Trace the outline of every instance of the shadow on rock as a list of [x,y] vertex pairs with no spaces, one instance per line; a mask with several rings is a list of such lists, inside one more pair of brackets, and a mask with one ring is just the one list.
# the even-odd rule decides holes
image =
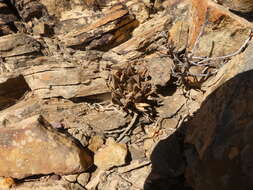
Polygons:
[[251,70],[237,75],[220,86],[206,98],[197,112],[173,134],[166,139],[159,142],[155,148],[151,156],[152,166],[152,170],[145,182],[144,190],[150,190],[154,189],[165,190],[184,190],[188,189],[201,190],[238,190],[240,189],[249,190],[253,189],[253,108],[253,71]]

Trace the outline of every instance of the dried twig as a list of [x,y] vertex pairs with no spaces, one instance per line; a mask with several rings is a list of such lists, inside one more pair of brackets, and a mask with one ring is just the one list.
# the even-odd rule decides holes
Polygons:
[[205,27],[207,22],[207,17],[206,15],[205,21],[201,27],[201,29],[196,40],[195,41],[193,47],[191,51],[191,56],[188,58],[192,58],[192,57],[194,54],[199,43],[200,39],[204,32]]
[[129,131],[133,126],[136,121],[138,117],[138,114],[136,113],[134,113],[134,115],[130,123],[127,128],[126,127],[123,133],[121,133],[121,135],[117,138],[117,142],[120,142]]
[[118,167],[118,172],[122,174],[125,173],[141,168],[150,164],[151,164],[151,162],[149,159],[148,161],[144,161],[140,163],[135,162],[130,164],[130,165],[125,167],[119,168]]
[[246,47],[251,39],[252,39],[253,33],[253,32],[251,29],[249,37],[247,38],[243,44],[238,50],[233,53],[223,56],[216,57],[212,57],[206,58],[196,63],[195,64],[195,65],[206,66],[210,64],[210,63],[205,64],[201,64],[203,63],[211,61],[219,60],[223,60],[234,56],[241,53]]

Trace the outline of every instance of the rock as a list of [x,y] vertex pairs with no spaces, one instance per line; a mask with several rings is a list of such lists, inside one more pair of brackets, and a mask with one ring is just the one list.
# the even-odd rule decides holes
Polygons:
[[0,177],[0,189],[6,190],[4,189],[9,189],[14,186],[15,186],[15,181],[11,178],[7,177],[9,178]]
[[104,141],[102,137],[100,136],[95,136],[91,137],[91,138],[89,142],[89,147],[88,145],[89,150],[91,150],[93,152],[97,152],[98,149],[101,148],[104,143]]
[[215,83],[212,83],[213,87],[197,112],[194,117],[184,124],[187,129],[185,141],[187,144],[185,151],[188,166],[185,173],[187,180],[195,190],[205,189],[209,190],[218,189],[228,190],[245,189],[253,189],[252,177],[252,169],[251,164],[253,163],[252,150],[252,125],[253,103],[252,99],[253,93],[252,82],[253,68],[252,61],[253,43],[251,42],[245,52],[236,56],[221,69],[216,77]]
[[[59,60],[52,58],[51,63],[45,64],[39,66],[35,66],[30,69],[28,69],[23,73],[24,77],[27,82],[29,86],[38,96],[42,98],[57,97],[71,98],[75,97],[82,97],[100,94],[108,93],[109,91],[104,80],[98,76],[98,68],[90,66],[85,69],[81,67],[76,64],[62,63],[61,64],[57,63]],[[95,62],[92,66],[96,66]]]
[[48,16],[47,11],[45,6],[38,1],[36,0],[11,0],[11,2],[15,8],[16,8],[18,12],[20,17],[26,22],[31,20],[33,18],[40,18],[43,16]]
[[128,180],[132,183],[132,185],[139,189],[143,189],[144,185],[144,183],[147,177],[148,177],[148,173],[150,172],[151,168],[148,166],[144,166],[142,167],[141,167],[137,169],[132,171],[131,174],[131,175]]
[[58,174],[72,174],[86,170],[92,163],[92,159],[86,152],[86,151],[78,147],[73,141],[62,134],[53,130],[46,120],[39,116],[33,116],[33,117],[26,119],[7,128],[0,128],[0,155],[2,159],[0,161],[0,176],[13,177],[18,179],[34,175],[47,174],[53,173]]
[[[73,190],[73,189],[70,183],[63,180],[58,181],[54,181],[50,180],[51,181],[34,181],[24,182],[19,184],[14,188],[12,189],[17,190]],[[82,188],[81,190],[83,190]]]
[[[88,0],[77,0],[73,1],[63,0],[59,1],[55,0],[40,0],[40,1],[46,8],[50,16],[55,16],[57,19],[62,20],[63,20],[64,15],[65,15],[68,13],[72,13],[79,12],[79,18],[81,14],[83,16],[82,12],[86,12],[86,10],[84,10],[88,8],[88,6],[86,2]],[[71,20],[71,17],[70,18]]]
[[144,23],[150,16],[150,14],[148,8],[144,2],[143,1],[129,0],[127,1],[125,1],[125,3],[129,10],[134,14],[136,18],[140,23]]
[[82,173],[78,176],[77,181],[80,185],[85,186],[88,184],[90,178],[90,174],[88,173]]
[[155,144],[154,139],[150,138],[145,140],[143,145],[145,150],[148,151],[146,150],[151,150],[153,148],[154,144]]
[[67,175],[63,176],[63,180],[64,179],[69,182],[73,182],[72,183],[77,181],[77,176],[79,175],[75,174],[73,175]]
[[70,190],[83,190],[84,188],[80,185],[77,183],[71,183],[70,186]]
[[149,45],[161,38],[160,33],[164,28],[165,23],[170,19],[170,16],[166,15],[167,16],[162,16],[158,16],[153,18],[142,24],[137,28],[133,31],[132,38],[125,42],[112,49],[112,52],[105,53],[102,58],[109,60],[113,59],[115,61],[121,62],[131,60],[131,59],[139,57],[144,54],[145,51],[152,51],[152,48],[157,49],[157,45],[156,47],[150,47],[150,49],[149,50]]
[[40,54],[41,52],[41,46],[39,42],[27,35],[20,33],[16,34],[12,34],[1,37],[0,38],[0,56],[5,58],[7,57],[18,56],[26,54]]
[[33,33],[34,35],[49,36],[50,34],[50,30],[49,26],[45,23],[44,22],[40,22],[36,24],[33,28]]
[[92,23],[88,23],[82,27],[78,26],[77,28],[73,26],[71,31],[67,34],[59,35],[59,37],[64,44],[68,47],[71,47],[75,49],[83,49],[81,50],[90,49],[98,49],[104,51],[108,50],[117,45],[129,39],[131,35],[132,30],[138,26],[138,22],[135,20],[134,16],[129,13],[128,10],[121,5],[117,5],[110,7],[111,8],[96,18],[92,14]]
[[125,160],[127,155],[127,146],[124,144],[113,142],[110,141],[109,143],[107,140],[108,144],[105,147],[101,148],[95,153],[94,158],[94,162],[96,166],[100,169],[107,170],[115,166],[120,166],[124,164],[125,164]]
[[189,46],[192,48],[195,43],[196,38],[197,39],[203,25],[206,21],[206,16],[208,13],[208,23],[205,24],[204,32],[200,39],[197,47],[195,53],[196,56],[209,56],[210,52],[212,52],[212,56],[220,56],[230,54],[238,50],[242,45],[248,37],[250,28],[252,28],[252,23],[240,17],[229,11],[225,8],[217,4],[210,0],[190,0],[191,4],[189,24]]
[[218,4],[219,3],[228,7],[231,9],[242,12],[246,13],[251,12],[253,11],[253,2],[250,0],[218,0]]
[[168,58],[164,58],[154,57],[155,58],[147,59],[146,62],[145,66],[147,67],[149,74],[151,77],[151,83],[155,86],[164,87],[170,81],[171,77],[171,71],[173,64],[173,60]]
[[86,119],[88,124],[90,125],[98,131],[108,131],[116,129],[121,127],[125,125],[129,122],[129,118],[127,117],[122,113],[114,111],[100,112],[95,111],[86,115],[85,118]]

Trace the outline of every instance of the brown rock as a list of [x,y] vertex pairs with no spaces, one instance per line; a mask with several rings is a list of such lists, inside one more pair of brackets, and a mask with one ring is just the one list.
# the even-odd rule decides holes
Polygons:
[[135,21],[134,16],[129,13],[128,10],[121,5],[115,5],[105,12],[98,17],[97,18],[92,15],[93,20],[92,23],[88,23],[80,28],[80,26],[76,27],[72,27],[72,29],[68,34],[59,36],[60,40],[64,42],[66,46],[71,47],[78,49],[94,49],[107,50],[130,38],[130,35],[133,29],[138,26],[138,23]]
[[70,184],[70,183],[63,180],[56,181],[54,180],[50,180],[48,181],[36,181],[24,182],[17,185],[17,186],[11,189],[16,190],[76,190],[78,189],[73,189]]
[[80,172],[86,170],[92,163],[91,157],[82,149],[77,146],[73,141],[62,134],[55,131],[42,117],[34,116],[17,123],[11,127],[0,129],[0,155],[2,159],[0,161],[0,176],[3,176],[17,178],[22,178],[34,175],[55,173],[58,174],[72,174],[76,172]]
[[146,62],[145,66],[147,67],[149,74],[151,77],[151,83],[155,86],[159,86],[164,87],[170,81],[171,77],[171,71],[173,64],[173,60],[168,58],[167,58],[153,57],[155,58],[147,59]]
[[90,173],[82,173],[78,176],[77,180],[80,185],[85,186],[88,184],[90,177]]
[[253,162],[252,149],[252,127],[253,99],[252,78],[253,72],[252,60],[253,45],[252,41],[244,53],[236,56],[227,64],[221,69],[216,77],[215,83],[212,83],[213,87],[206,98],[201,107],[190,121],[185,124],[188,130],[186,136],[185,142],[189,144],[186,153],[186,157],[188,161],[187,176],[188,181],[195,190],[201,190],[205,189],[209,190],[218,189],[228,190],[247,189],[253,188],[252,177],[253,172],[251,165]]
[[74,175],[67,175],[63,176],[63,180],[64,179],[69,182],[73,182],[72,183],[76,182],[77,178],[78,175],[76,174],[72,174]]
[[167,22],[169,18],[168,17],[170,16],[158,16],[149,20],[141,25],[135,30],[134,31],[131,39],[120,45],[112,49],[112,52],[109,52],[104,55],[104,58],[107,59],[107,57],[113,57],[113,59],[115,59],[120,62],[125,61],[127,61],[140,56],[147,50],[150,44],[160,38],[158,34],[162,31],[163,31],[165,23]]
[[5,58],[6,57],[17,56],[27,54],[33,54],[35,53],[40,54],[41,45],[34,39],[24,34],[20,33],[19,34],[5,35],[7,36],[0,37],[0,56]]
[[91,152],[95,152],[100,148],[101,148],[104,143],[104,141],[102,137],[100,136],[95,136],[91,137],[91,138],[89,142],[89,147],[88,145],[89,150],[93,151]]
[[123,116],[126,116],[122,113],[115,111],[99,112],[95,111],[88,114],[84,117],[87,121],[88,124],[98,131],[108,131],[116,129],[121,127],[127,124],[129,118]]
[[15,186],[15,182],[12,178],[6,177],[8,178],[0,177],[0,189],[6,190],[4,189],[10,189],[10,188]]
[[57,59],[51,59],[56,63],[54,64],[48,60],[48,63],[40,66],[35,66],[31,69],[27,69],[24,73],[24,77],[26,80],[30,88],[37,94],[41,97],[45,98],[52,97],[57,97],[61,96],[65,98],[80,97],[95,95],[110,92],[106,85],[105,80],[99,77],[98,68],[95,68],[90,65],[91,67],[85,69],[75,64],[64,63],[62,64],[57,63]]
[[48,16],[47,11],[45,6],[38,1],[36,0],[11,0],[11,4],[12,3],[15,8],[16,6],[17,12],[18,10],[19,15],[25,22],[29,21],[33,18],[40,18],[43,16]]
[[107,144],[103,149],[102,147],[99,151],[95,153],[94,158],[94,162],[96,166],[100,169],[106,170],[111,168],[115,166],[119,166],[125,164],[125,160],[127,155],[127,146],[124,144],[117,143],[111,140],[109,140],[108,139]]
[[[191,14],[189,26],[190,26],[189,45],[192,48],[200,33],[202,27],[205,23],[204,31],[199,41],[198,45],[196,49],[195,55],[206,56],[210,56],[210,51],[213,56],[220,56],[229,54],[233,53],[239,49],[248,37],[249,33],[249,29],[252,27],[252,23],[248,22],[247,20],[232,13],[222,6],[219,5],[210,0],[191,0],[191,7],[190,12]],[[206,15],[208,15],[207,19],[208,23],[206,23]]]
[[253,1],[249,0],[218,0],[219,3],[228,7],[231,9],[238,11],[244,12],[248,13],[246,12],[252,12],[253,10]]

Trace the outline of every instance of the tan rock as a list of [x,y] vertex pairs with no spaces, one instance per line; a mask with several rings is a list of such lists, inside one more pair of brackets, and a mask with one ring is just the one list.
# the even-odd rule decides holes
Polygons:
[[98,131],[108,131],[116,129],[125,125],[129,122],[128,118],[122,113],[115,111],[99,112],[95,111],[90,113],[83,117],[87,120],[87,124],[88,123]]
[[10,2],[16,9],[20,17],[26,22],[31,20],[34,18],[39,18],[43,16],[44,16],[45,19],[48,15],[47,12],[46,7],[43,6],[39,1],[27,0],[14,0]]
[[71,187],[70,183],[63,180],[56,181],[54,180],[50,180],[48,181],[34,181],[24,182],[17,185],[17,186],[11,189],[15,190],[75,190]]
[[55,173],[58,174],[72,174],[76,172],[80,172],[86,170],[92,163],[91,157],[82,149],[77,146],[73,141],[62,134],[57,132],[41,117],[37,116],[32,117],[24,120],[10,127],[0,129],[0,157],[2,158],[0,161],[0,176],[3,176],[17,178],[22,178],[34,175]]
[[3,178],[5,177],[0,177],[0,188],[1,190],[10,189],[10,188],[15,186],[15,182],[14,179],[10,178],[11,177]]
[[171,77],[171,71],[173,64],[173,60],[168,58],[153,57],[155,58],[147,59],[146,62],[145,66],[147,67],[149,74],[151,77],[151,83],[155,86],[166,86],[166,84],[170,81]]
[[89,142],[89,147],[88,145],[89,150],[93,151],[91,152],[95,152],[100,148],[101,148],[104,143],[104,141],[102,137],[100,136],[95,136],[91,137],[91,138]]
[[63,176],[63,180],[64,179],[69,182],[73,182],[71,183],[76,182],[77,178],[78,175],[76,174],[72,174],[74,175],[67,175]]
[[75,48],[80,49],[99,49],[104,50],[109,49],[120,43],[129,39],[131,33],[134,28],[138,26],[138,22],[136,22],[134,16],[129,13],[128,10],[121,5],[116,5],[105,11],[104,13],[97,17],[92,16],[92,23],[88,23],[82,27],[78,27],[72,26],[72,30],[68,33],[58,37],[64,42],[66,46]]
[[20,33],[16,34],[12,34],[1,37],[0,38],[0,56],[3,57],[17,56],[25,54],[40,53],[40,49],[41,47],[39,43],[37,41],[30,37],[24,34]]
[[115,166],[119,166],[125,164],[125,160],[127,155],[127,146],[124,144],[122,144],[110,141],[111,142],[108,142],[106,146],[100,149],[99,150],[99,151],[95,153],[94,158],[94,162],[96,166],[100,169],[106,170],[111,168]]
[[78,176],[77,180],[80,185],[85,186],[88,184],[90,177],[90,173],[82,173]]
[[61,96],[65,98],[80,97],[88,96],[97,94],[101,94],[109,92],[109,90],[106,85],[104,79],[100,78],[98,72],[97,74],[98,68],[87,68],[85,69],[75,64],[68,64],[66,63],[58,64],[56,59],[54,64],[50,63],[39,66],[35,66],[30,69],[28,69],[24,72],[24,76],[30,88],[37,94],[41,97],[45,98],[52,97],[57,97]]
[[245,12],[252,12],[253,10],[253,1],[251,0],[218,0],[218,2],[230,8],[231,9],[238,11]]
[[[141,55],[145,49],[147,49],[149,44],[156,40],[158,34],[162,31],[163,31],[166,21],[168,21],[168,16],[157,16],[147,21],[134,30],[133,33],[132,38],[124,43],[114,48],[113,47],[113,52],[109,52],[104,55],[105,59],[108,55],[108,57],[113,56],[114,59],[118,58],[117,57],[113,55],[110,54],[115,53],[119,55],[123,55],[124,56],[120,56],[118,61],[121,62],[123,58],[125,61],[132,59]],[[138,50],[142,50],[143,51],[138,51]]]
[[248,37],[250,28],[252,28],[252,23],[251,23],[245,19],[234,14],[223,7],[210,0],[190,0],[191,5],[190,14],[191,15],[190,20],[189,27],[190,25],[189,46],[192,48],[198,38],[199,34],[201,33],[202,27],[206,21],[206,15],[208,15],[207,24],[205,24],[204,31],[199,41],[198,45],[196,49],[195,55],[205,56],[209,56],[211,51],[212,56],[220,56],[229,54],[233,53],[239,49]]

